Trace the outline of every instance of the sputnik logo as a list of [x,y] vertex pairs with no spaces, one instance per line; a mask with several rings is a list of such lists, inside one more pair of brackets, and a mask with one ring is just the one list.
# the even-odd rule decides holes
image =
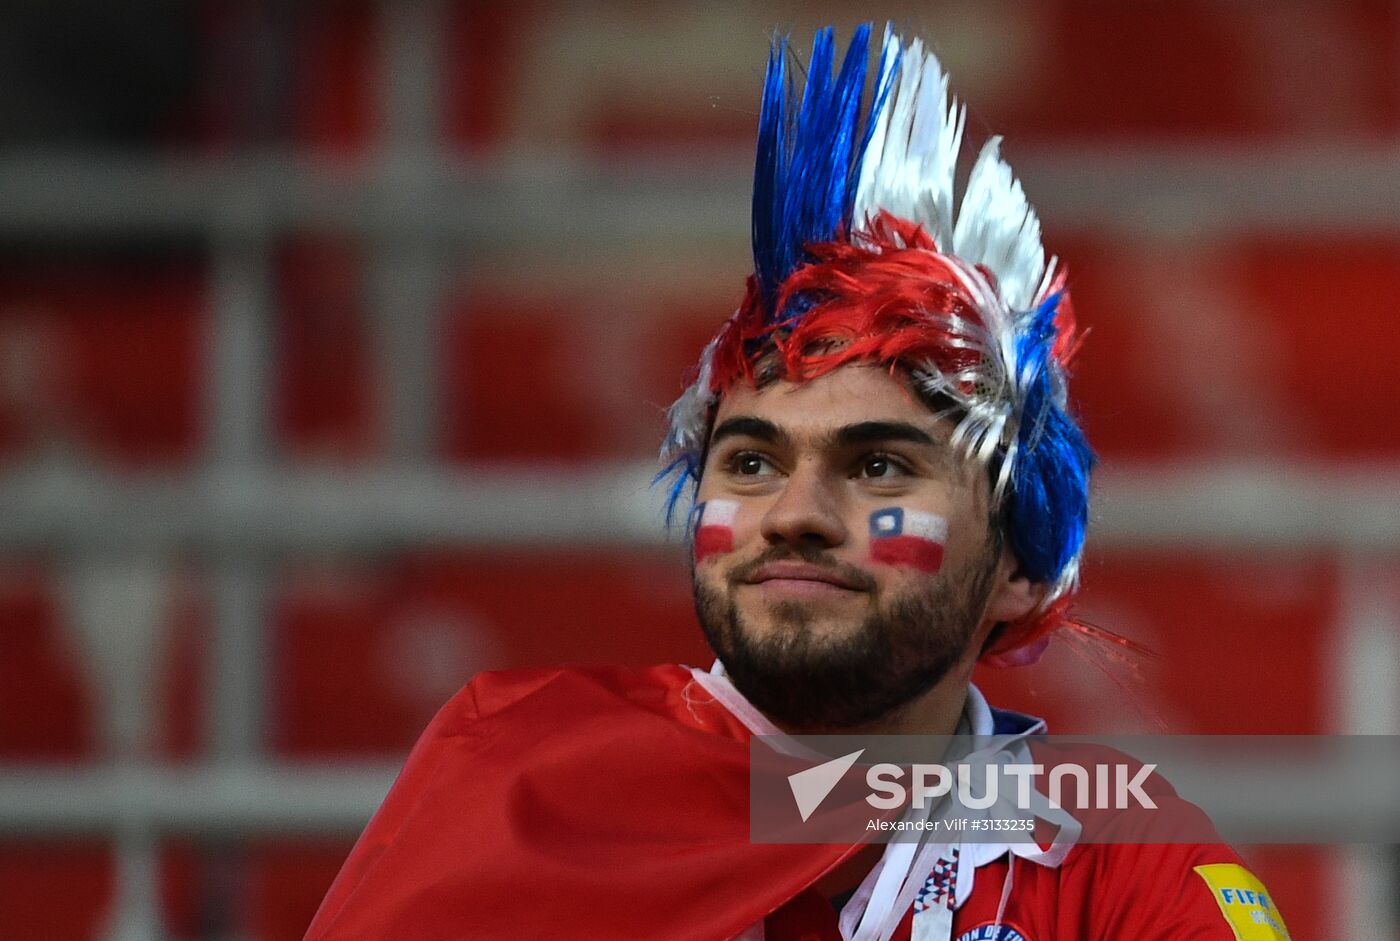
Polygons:
[[862,749],[794,774],[789,775],[787,779],[804,824],[866,749]]

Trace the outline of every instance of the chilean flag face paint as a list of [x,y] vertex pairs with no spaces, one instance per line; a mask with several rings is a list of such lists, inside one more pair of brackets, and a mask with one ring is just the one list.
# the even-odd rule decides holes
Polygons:
[[916,510],[895,507],[874,511],[870,517],[870,558],[873,562],[917,568],[930,574],[936,573],[941,567],[947,534],[947,521],[937,515]]
[[717,553],[733,552],[733,526],[738,508],[738,502],[727,500],[711,500],[697,505],[692,512],[692,526],[694,534],[694,558],[697,563]]

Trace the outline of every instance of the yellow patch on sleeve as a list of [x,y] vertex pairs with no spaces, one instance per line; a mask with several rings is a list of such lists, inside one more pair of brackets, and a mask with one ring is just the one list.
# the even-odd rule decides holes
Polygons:
[[1205,881],[1237,941],[1290,941],[1290,937],[1274,901],[1260,881],[1241,865],[1230,863],[1195,866],[1193,871]]

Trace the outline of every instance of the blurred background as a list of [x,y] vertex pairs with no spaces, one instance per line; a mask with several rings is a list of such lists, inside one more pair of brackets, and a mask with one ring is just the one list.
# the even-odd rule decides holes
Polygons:
[[[1046,715],[1059,732],[1400,733],[1400,2],[1087,2],[692,3],[588,2],[37,0],[0,6],[0,939],[297,939],[418,733],[443,701],[480,669],[563,662],[709,662],[692,617],[683,553],[663,536],[652,459],[684,370],[743,294],[753,133],[767,40],[776,25],[806,44],[815,25],[884,17],[930,36],[966,101],[972,143],[1002,132],[1090,332],[1077,366],[1075,399],[1102,460],[1083,600],[1087,617],[1152,647],[1155,659],[1127,665],[1085,646],[1061,642],[1036,666],[981,677],[994,702]],[[1397,937],[1397,859],[1389,847],[1247,847],[1249,861],[1280,900],[1295,937]],[[1393,819],[1377,821],[1377,844],[1400,842]],[[1325,827],[1327,808],[1298,808],[1299,820]]]

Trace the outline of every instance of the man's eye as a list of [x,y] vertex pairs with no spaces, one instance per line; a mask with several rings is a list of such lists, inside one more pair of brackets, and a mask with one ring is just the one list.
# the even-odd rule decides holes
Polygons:
[[872,455],[862,460],[859,466],[859,476],[863,478],[881,478],[895,476],[906,472],[906,468],[898,460],[886,455]]
[[758,476],[771,473],[772,469],[768,460],[761,455],[750,452],[742,452],[731,458],[731,466],[735,474],[743,476]]

